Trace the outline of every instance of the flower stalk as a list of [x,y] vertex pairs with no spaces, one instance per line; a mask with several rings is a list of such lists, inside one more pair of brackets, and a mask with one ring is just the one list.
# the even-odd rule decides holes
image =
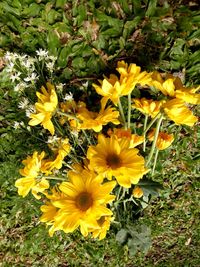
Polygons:
[[151,160],[155,150],[156,146],[156,144],[160,128],[162,120],[163,120],[163,116],[162,114],[158,120],[155,132],[155,134],[152,146],[148,157],[146,165],[148,166]]

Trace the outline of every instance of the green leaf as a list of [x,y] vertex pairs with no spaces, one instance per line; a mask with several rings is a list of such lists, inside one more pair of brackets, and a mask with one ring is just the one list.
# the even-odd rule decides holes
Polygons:
[[123,36],[125,39],[130,36],[130,33],[131,35],[133,31],[137,26],[141,20],[141,17],[138,16],[136,17],[131,21],[126,21],[125,25],[124,26],[123,32]]
[[58,49],[60,46],[60,41],[58,35],[53,31],[49,31],[48,35],[47,36],[47,41],[50,53],[56,56],[57,54]]
[[62,68],[66,67],[68,62],[68,58],[71,52],[71,47],[69,46],[65,46],[67,47],[62,48],[58,58],[58,66]]
[[30,6],[25,8],[23,11],[23,15],[30,17],[34,17],[39,15],[41,8],[41,6],[39,4],[33,3],[31,4],[30,5]]
[[117,232],[116,236],[116,240],[122,245],[126,243],[128,238],[128,231],[125,229],[121,229],[121,230]]
[[153,16],[155,13],[156,12],[157,0],[149,0],[151,1],[147,1],[149,2],[148,7],[146,12],[146,16],[149,17]]

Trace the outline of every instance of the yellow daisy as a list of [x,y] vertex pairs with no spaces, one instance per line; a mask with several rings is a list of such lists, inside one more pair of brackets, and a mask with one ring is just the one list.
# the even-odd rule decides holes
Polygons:
[[164,80],[159,72],[155,72],[153,73],[152,74],[152,85],[162,92],[164,95],[177,98],[182,100],[187,103],[194,104],[200,104],[200,94],[196,93],[200,88],[200,87],[194,88],[188,88],[183,85],[181,79],[170,74],[166,75],[166,79]]
[[116,124],[120,124],[119,119],[118,121],[119,114],[120,113],[113,108],[109,107],[108,107],[105,109],[101,109],[99,113],[90,111],[85,107],[79,108],[77,116],[82,122],[80,125],[80,129],[92,129],[96,132],[100,132],[102,129],[103,125],[106,125],[111,122],[111,123]]
[[87,157],[90,161],[89,168],[95,170],[99,174],[106,178],[110,179],[114,176],[119,184],[127,188],[131,187],[131,184],[137,184],[140,178],[146,173],[147,173],[147,169],[145,169],[145,162],[143,157],[138,155],[138,149],[134,148],[130,148],[130,140],[123,138],[119,140],[114,135],[109,138],[107,138],[101,134],[98,137],[98,144],[95,146],[90,146],[87,152]]
[[112,74],[111,74],[108,79],[105,75],[103,81],[99,80],[100,85],[93,84],[93,86],[98,94],[102,96],[103,96],[103,100],[104,106],[109,98],[116,106],[118,104],[119,98],[122,94],[122,89],[120,85],[120,82],[117,76]]
[[68,138],[62,139],[63,138],[58,138],[54,143],[50,144],[49,145],[55,155],[55,159],[53,160],[47,159],[49,160],[45,160],[42,166],[42,171],[47,174],[51,173],[53,169],[59,169],[63,166],[62,165],[64,159],[69,153],[71,149]]
[[168,117],[177,124],[184,124],[189,126],[193,126],[198,120],[199,119],[195,116],[193,114],[186,105],[183,100],[175,98],[171,100],[170,100],[163,104],[163,108]]
[[140,84],[142,86],[146,85],[150,85],[152,81],[151,74],[152,73],[148,73],[145,71],[141,72],[141,68],[135,64],[132,63],[129,65],[123,61],[119,61],[117,65],[117,70],[120,74],[120,84],[126,84],[126,86],[123,90],[123,95],[127,95],[135,88],[136,84]]
[[48,81],[46,85],[47,89],[47,91],[43,85],[41,88],[42,93],[38,92],[36,94],[38,98],[38,102],[35,105],[36,110],[36,114],[31,114],[30,116],[31,120],[29,121],[29,125],[34,126],[40,124],[46,129],[47,129],[53,136],[55,131],[54,126],[51,120],[51,119],[53,115],[56,110],[58,102],[57,94],[56,94],[54,86],[50,83]]
[[107,133],[109,136],[114,135],[118,138],[119,141],[122,138],[126,138],[130,140],[130,147],[128,148],[132,148],[135,147],[144,142],[144,136],[140,136],[136,134],[132,134],[130,129],[116,128],[115,127],[113,131],[110,129]]
[[[157,149],[159,150],[163,150],[167,148],[171,145],[174,140],[174,138],[173,134],[168,134],[164,132],[159,132],[156,144]],[[154,139],[155,132],[155,128],[151,130],[148,135],[148,139],[151,141],[155,140]]]
[[119,78],[115,75],[111,74],[109,78],[105,77],[103,81],[99,80],[100,84],[100,85],[93,84],[93,86],[98,94],[102,95],[103,97],[103,103],[106,103],[109,98],[116,106],[118,104],[120,96],[124,96],[130,94],[134,88],[135,88],[136,84],[145,85],[151,84],[151,79],[152,81],[151,75],[146,72],[141,72],[141,68],[139,67],[135,64],[130,64],[128,67],[128,64],[123,61],[119,61],[121,62],[118,62],[117,70],[120,74],[120,78]]
[[[95,173],[91,172],[85,170],[82,174],[74,172],[70,173],[70,182],[63,182],[59,187],[59,188],[63,194],[60,198],[51,200],[51,205],[47,205],[42,208],[47,214],[42,217],[44,221],[49,221],[52,225],[53,231],[62,230],[67,233],[72,232],[80,226],[80,230],[83,235],[87,236],[89,232],[89,229],[99,229],[100,227],[97,221],[103,216],[112,216],[112,211],[107,208],[107,204],[111,202],[115,199],[115,196],[110,194],[116,184],[114,181],[108,182],[102,184],[101,182],[102,180],[97,177]],[[57,210],[53,209],[52,205],[57,208]]]
[[133,189],[132,194],[134,198],[141,198],[143,195],[144,194],[142,188],[138,186],[137,186]]
[[151,116],[153,118],[159,113],[161,109],[163,104],[166,101],[155,101],[150,99],[142,98],[140,99],[133,99],[134,103],[132,106],[134,108],[138,110],[144,114],[147,115]]
[[39,155],[38,156],[38,152],[35,151],[32,156],[28,156],[27,159],[26,159],[21,162],[25,165],[24,169],[20,169],[20,174],[26,178],[21,178],[16,181],[15,185],[18,189],[18,194],[24,197],[32,190],[32,194],[38,199],[41,197],[37,193],[42,192],[45,190],[49,187],[49,182],[44,178],[41,179],[43,180],[38,180],[37,177],[41,171],[44,155],[45,157],[45,152],[43,152]]
[[114,218],[110,216],[102,216],[97,222],[100,228],[98,229],[89,229],[89,230],[92,234],[93,238],[98,238],[100,240],[104,239],[106,237],[107,231],[108,231],[110,227],[110,223],[114,220]]

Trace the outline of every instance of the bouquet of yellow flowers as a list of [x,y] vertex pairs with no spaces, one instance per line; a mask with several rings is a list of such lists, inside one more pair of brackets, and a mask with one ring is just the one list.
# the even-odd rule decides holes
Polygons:
[[[123,211],[129,212],[128,207],[135,205],[148,204],[148,198],[150,194],[144,185],[151,181],[154,174],[159,151],[168,148],[174,140],[173,134],[166,131],[164,122],[168,120],[177,125],[182,124],[192,127],[199,119],[192,113],[192,105],[200,104],[199,88],[189,88],[184,86],[180,78],[166,73],[140,71],[140,67],[135,64],[128,64],[123,61],[118,61],[115,73],[92,84],[92,90],[83,92],[77,90],[76,96],[64,86],[53,82],[52,68],[48,69],[50,74],[47,81],[43,75],[41,81],[42,86],[36,92],[36,102],[28,110],[22,102],[20,108],[26,108],[29,119],[29,127],[35,127],[39,131],[45,131],[46,140],[43,151],[36,151],[22,161],[24,168],[20,169],[20,174],[24,177],[16,180],[15,185],[18,189],[18,194],[24,198],[31,192],[35,198],[41,200],[41,214],[40,221],[49,226],[50,237],[59,230],[69,233],[79,229],[82,235],[100,239],[104,238],[112,223],[120,223],[119,207],[122,207]],[[29,74],[30,79],[22,79],[29,82],[32,87],[35,80],[39,80],[38,76]],[[22,74],[15,74],[11,76],[14,80],[19,81]],[[41,55],[41,50],[39,54],[43,59],[48,55]],[[35,67],[34,61],[28,64]],[[48,61],[56,61],[49,57]],[[18,90],[21,84],[18,82]],[[24,88],[19,92],[23,93]],[[60,85],[62,89],[60,95]]]

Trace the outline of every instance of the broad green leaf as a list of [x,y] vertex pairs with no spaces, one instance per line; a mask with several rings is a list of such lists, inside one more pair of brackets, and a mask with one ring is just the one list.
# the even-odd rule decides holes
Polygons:
[[157,0],[152,0],[148,1],[148,7],[146,12],[146,16],[149,17],[153,16],[155,13],[156,12]]
[[122,245],[127,242],[128,238],[128,231],[125,229],[121,229],[121,230],[117,232],[116,236],[116,240]]
[[71,47],[67,46],[63,48],[62,48],[58,58],[58,62],[57,62],[59,67],[63,67],[62,68],[66,67],[68,62],[68,58],[71,52]]

